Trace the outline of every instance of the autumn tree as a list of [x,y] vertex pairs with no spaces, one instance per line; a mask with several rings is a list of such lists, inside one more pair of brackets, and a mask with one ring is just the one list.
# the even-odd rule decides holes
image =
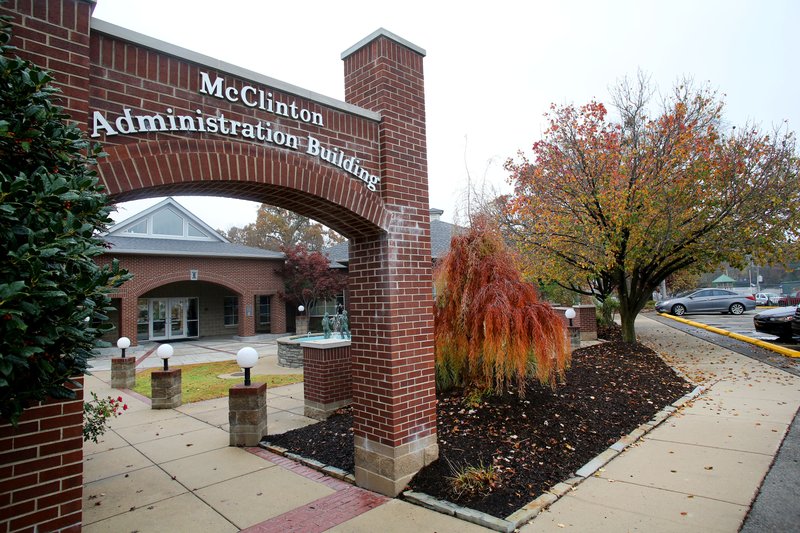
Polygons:
[[467,233],[452,238],[450,251],[437,265],[435,275],[434,335],[437,384],[441,389],[460,384],[470,389],[501,391],[515,383],[522,394],[529,376],[536,376],[542,383],[555,384],[557,378],[562,375],[570,359],[570,352],[562,319],[549,305],[539,302],[534,287],[523,281],[515,262],[500,233],[485,217],[476,217]]
[[262,204],[258,210],[256,221],[243,227],[233,227],[223,234],[231,241],[242,245],[277,251],[301,244],[311,250],[321,251],[325,247],[344,241],[344,237],[330,229],[308,218],[282,208]]
[[276,272],[284,279],[285,290],[282,296],[292,304],[302,304],[308,312],[317,301],[331,299],[342,293],[346,287],[347,279],[343,273],[331,268],[329,259],[319,251],[312,251],[303,245],[300,244],[282,249],[287,258],[282,268]]
[[579,292],[596,294],[601,300],[614,292],[618,293],[624,340],[635,342],[634,321],[658,284],[667,277],[686,268],[704,269],[724,261],[741,264],[749,253],[761,263],[782,262],[797,254],[800,196],[794,134],[783,128],[767,134],[756,127],[724,127],[722,97],[707,88],[695,88],[689,83],[678,84],[662,101],[658,113],[650,115],[652,92],[649,81],[640,75],[636,83],[621,82],[613,93],[613,103],[620,116],[618,122],[610,121],[605,105],[593,101],[581,107],[551,105],[548,128],[533,146],[533,158],[506,162],[515,191],[508,202],[507,221],[510,234],[527,259],[528,270]]

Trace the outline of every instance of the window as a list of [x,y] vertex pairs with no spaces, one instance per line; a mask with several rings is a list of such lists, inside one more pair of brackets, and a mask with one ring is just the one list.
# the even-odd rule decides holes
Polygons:
[[124,233],[144,235],[148,234],[147,233],[147,220],[145,219],[130,227],[125,229]]
[[223,317],[225,326],[234,326],[238,325],[238,296],[225,296],[223,306]]
[[207,237],[207,235],[201,230],[194,225],[190,223],[188,223],[188,236],[191,237]]
[[258,324],[261,326],[270,326],[271,301],[271,297],[264,295],[260,295],[257,297],[258,305]]
[[152,233],[162,235],[183,236],[183,218],[173,211],[169,209],[165,209],[154,214],[152,218],[152,225],[153,223]]
[[310,316],[322,316],[326,313],[331,316],[334,315],[339,314],[345,309],[344,304],[344,295],[342,294],[334,298],[327,300],[320,300],[315,303],[310,312]]

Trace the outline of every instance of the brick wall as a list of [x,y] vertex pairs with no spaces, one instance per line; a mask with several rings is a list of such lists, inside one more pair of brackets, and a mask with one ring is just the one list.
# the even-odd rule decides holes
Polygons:
[[[133,278],[121,286],[113,296],[121,300],[121,311],[117,336],[127,336],[135,343],[138,308],[138,298],[164,296],[187,297],[200,296],[200,336],[217,335],[232,335],[249,336],[255,334],[255,295],[272,295],[271,316],[271,333],[286,333],[285,307],[278,293],[284,289],[282,278],[275,272],[283,264],[281,259],[245,259],[214,257],[176,257],[116,254],[110,253],[97,258],[100,264],[108,264],[115,258],[119,259],[121,266],[134,274]],[[239,297],[239,325],[235,327],[224,327],[222,315],[224,295],[235,295]],[[198,281],[189,281],[190,270],[198,270]],[[248,304],[252,313],[251,317],[246,316]]]
[[[78,388],[76,400],[44,402],[25,411],[16,429],[7,423],[0,424],[0,533],[20,531],[79,531],[82,517],[83,451],[82,425],[83,421],[83,390]],[[78,381],[83,382],[82,376]]]
[[8,0],[0,6],[0,13],[11,16],[13,29],[12,44],[19,48],[19,55],[52,72],[63,94],[58,101],[81,126],[85,128],[85,120],[88,115],[89,89],[89,21],[95,2],[87,0]]
[[304,398],[320,404],[329,404],[352,399],[352,386],[350,345],[333,348],[317,348],[303,347],[304,370]]

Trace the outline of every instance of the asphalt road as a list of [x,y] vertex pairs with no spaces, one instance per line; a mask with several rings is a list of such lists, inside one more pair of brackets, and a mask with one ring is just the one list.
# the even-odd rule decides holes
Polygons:
[[[647,314],[648,317],[695,336],[724,347],[741,354],[755,359],[800,377],[800,359],[790,358],[780,354],[766,350],[757,346],[699,328],[681,323],[653,312]],[[800,350],[800,344],[793,344],[777,343],[777,337],[756,332],[752,323],[753,318],[760,310],[746,312],[742,315],[700,314],[684,315],[682,318],[695,322],[719,328],[796,350]]]

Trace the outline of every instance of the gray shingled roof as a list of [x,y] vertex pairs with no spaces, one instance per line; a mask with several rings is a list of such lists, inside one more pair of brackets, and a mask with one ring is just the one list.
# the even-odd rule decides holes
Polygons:
[[[451,241],[453,235],[460,227],[440,220],[431,220],[431,240],[432,260],[440,260],[449,250]],[[324,250],[331,262],[346,265],[349,261],[349,242],[345,241]]]
[[187,240],[132,237],[114,235],[103,237],[111,246],[110,253],[155,255],[168,256],[180,256],[184,255],[214,257],[227,257],[273,259],[284,259],[285,255],[283,253],[231,243]]

